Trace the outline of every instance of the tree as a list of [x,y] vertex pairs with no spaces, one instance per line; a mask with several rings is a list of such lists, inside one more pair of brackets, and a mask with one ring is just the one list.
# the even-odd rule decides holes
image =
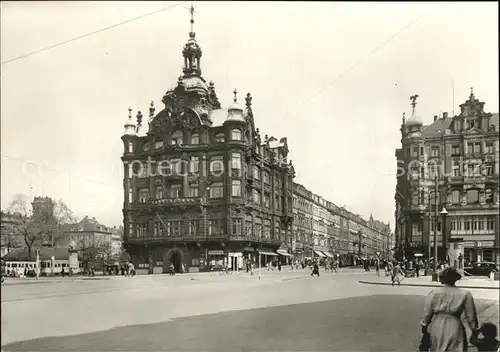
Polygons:
[[42,230],[42,225],[39,221],[35,221],[32,217],[32,211],[28,207],[28,197],[22,194],[18,194],[14,196],[7,209],[10,212],[16,213],[20,216],[19,221],[14,227],[13,232],[18,235],[22,236],[28,250],[28,256],[32,257],[32,247],[37,242],[41,243],[43,239],[44,234]]
[[84,240],[82,240],[76,245],[81,255],[83,264],[86,269],[89,269],[89,263],[99,263],[103,269],[106,262],[112,259],[112,250],[111,243],[106,242],[104,243],[88,243]]
[[127,251],[123,244],[123,240],[122,243],[120,253],[118,259],[121,265],[128,263],[131,259],[130,255]]
[[2,215],[3,218],[5,215],[5,219],[2,219],[1,227],[0,232],[1,237],[0,238],[1,247],[7,249],[7,253],[11,251],[12,249],[20,247],[23,242],[24,242],[22,237],[14,231],[14,227],[16,223],[20,221],[20,214],[10,213],[3,214]]
[[32,249],[34,245],[42,245],[48,242],[53,248],[57,238],[64,233],[63,225],[76,219],[67,205],[62,200],[55,202],[49,198],[43,199],[43,206],[38,206],[35,212],[29,208],[29,201],[28,196],[21,194],[16,194],[13,198],[8,207],[8,211],[20,214],[20,220],[18,224],[14,226],[14,233],[22,237],[27,248],[29,257],[33,256]]

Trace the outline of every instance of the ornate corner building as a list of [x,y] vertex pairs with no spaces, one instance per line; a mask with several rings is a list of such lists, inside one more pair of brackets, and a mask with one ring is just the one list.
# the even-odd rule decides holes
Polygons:
[[500,226],[499,209],[499,115],[485,112],[484,107],[485,103],[479,101],[471,90],[470,96],[460,107],[460,114],[450,118],[446,112],[441,116],[435,116],[431,124],[425,125],[415,112],[416,96],[412,96],[413,114],[407,121],[404,116],[401,128],[401,147],[397,149],[395,155],[398,162],[398,175],[395,195],[396,245],[400,257],[411,258],[419,253],[426,257],[433,257],[434,232],[437,236],[438,259],[444,259],[448,241],[452,239],[462,239],[465,247],[465,259],[471,261],[499,261],[499,230]]
[[222,108],[217,96],[213,82],[207,83],[202,75],[201,64],[202,52],[192,27],[189,38],[182,51],[184,63],[183,74],[178,78],[175,88],[166,92],[162,100],[164,107],[157,114],[153,102],[150,107],[148,126],[143,126],[142,113],[137,111],[137,122],[133,122],[131,108],[122,138],[124,149],[122,159],[124,167],[124,242],[136,268],[148,268],[150,272],[166,272],[172,263],[178,272],[187,266],[190,271],[205,270],[209,264],[229,257],[229,267],[241,267],[245,257],[254,261],[257,253],[273,256],[280,247],[288,250],[291,244],[293,178],[295,174],[291,161],[287,161],[288,147],[286,138],[262,137],[255,125],[252,109],[252,97],[249,92],[245,98],[245,106],[239,104],[236,89],[232,104],[227,108]]

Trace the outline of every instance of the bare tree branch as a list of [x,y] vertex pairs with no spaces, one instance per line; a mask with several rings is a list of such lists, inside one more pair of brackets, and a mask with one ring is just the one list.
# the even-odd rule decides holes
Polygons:
[[33,245],[41,245],[48,242],[54,247],[57,239],[63,235],[64,231],[63,225],[75,219],[74,215],[67,205],[61,200],[55,203],[52,199],[48,198],[44,206],[36,210],[36,214],[30,209],[28,196],[21,194],[16,194],[8,207],[8,211],[20,214],[20,222],[14,227],[14,232],[22,237],[28,249],[29,256],[33,255],[32,251]]

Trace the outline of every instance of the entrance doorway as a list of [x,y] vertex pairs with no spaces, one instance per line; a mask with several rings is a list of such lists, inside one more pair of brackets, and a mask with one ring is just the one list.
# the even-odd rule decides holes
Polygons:
[[173,264],[175,272],[178,273],[182,273],[182,255],[180,251],[179,250],[175,250],[171,253],[170,258],[170,263]]

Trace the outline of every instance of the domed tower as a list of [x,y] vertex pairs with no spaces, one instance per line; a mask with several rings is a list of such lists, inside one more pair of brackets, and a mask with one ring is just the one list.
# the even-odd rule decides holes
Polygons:
[[[424,176],[424,166],[423,162],[425,158],[424,147],[425,139],[421,132],[423,124],[422,120],[416,113],[416,108],[418,95],[416,94],[410,97],[412,109],[412,116],[406,121],[405,126],[406,134],[402,141],[404,150],[405,168],[407,173],[406,178],[409,180],[417,180]],[[420,191],[417,185],[414,187],[410,185],[410,199],[413,206],[418,206],[422,200],[420,198]]]
[[124,126],[124,132],[122,138],[122,140],[124,144],[124,153],[127,154],[133,153],[135,148],[135,143],[137,135],[136,130],[138,129],[137,128],[132,119],[132,108],[128,108],[129,113],[128,118],[125,123]]
[[192,4],[190,9],[191,17],[190,21],[191,25],[191,29],[189,33],[189,39],[185,45],[183,49],[182,54],[184,58],[184,67],[183,71],[186,76],[194,75],[201,76],[200,59],[202,55],[202,51],[195,39],[196,35],[194,31],[194,7]]
[[236,88],[233,92],[234,96],[233,98],[233,102],[228,108],[228,115],[227,120],[232,121],[238,121],[245,122],[245,120],[243,114],[244,109],[242,105],[238,102],[237,96],[237,92]]

